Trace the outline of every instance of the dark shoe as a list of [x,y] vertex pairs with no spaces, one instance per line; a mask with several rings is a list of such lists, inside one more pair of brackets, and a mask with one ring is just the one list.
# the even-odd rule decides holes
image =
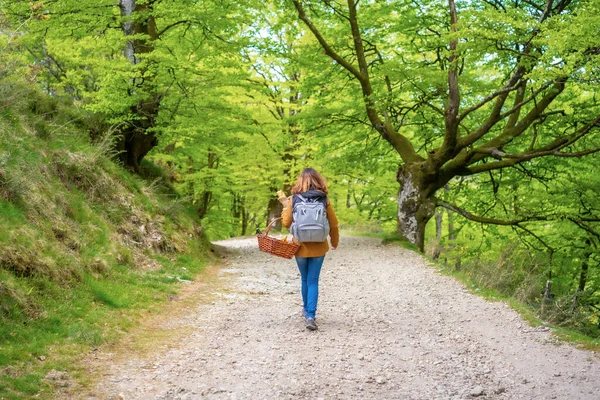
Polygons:
[[306,328],[309,330],[314,331],[318,329],[314,318],[306,318]]

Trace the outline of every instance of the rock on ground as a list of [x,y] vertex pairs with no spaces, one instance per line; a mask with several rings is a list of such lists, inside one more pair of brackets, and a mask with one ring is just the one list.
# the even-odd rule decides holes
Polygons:
[[133,358],[105,367],[105,377],[84,397],[91,399],[428,399],[560,399],[579,400],[600,398],[600,362],[595,354],[555,340],[546,328],[531,328],[504,303],[487,301],[471,294],[453,278],[441,276],[419,255],[399,247],[381,245],[379,239],[343,237],[339,248],[327,255],[322,271],[316,332],[306,331],[302,317],[298,273],[294,261],[275,257],[258,251],[255,238],[233,239],[218,243],[230,249],[225,267],[220,270],[221,289],[214,293],[216,300],[200,303],[183,316],[165,317],[164,328],[184,325],[192,328],[191,332],[176,344],[160,347],[152,354]]

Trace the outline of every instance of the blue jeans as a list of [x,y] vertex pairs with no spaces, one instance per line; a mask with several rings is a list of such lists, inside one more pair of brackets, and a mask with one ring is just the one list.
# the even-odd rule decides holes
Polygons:
[[296,256],[295,258],[300,272],[302,285],[301,290],[304,310],[306,314],[306,318],[315,318],[318,298],[318,283],[321,269],[325,256],[317,257],[300,257]]

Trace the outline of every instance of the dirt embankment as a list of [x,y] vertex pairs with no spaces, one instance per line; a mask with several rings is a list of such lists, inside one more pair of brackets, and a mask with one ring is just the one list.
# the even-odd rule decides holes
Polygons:
[[[285,260],[258,252],[254,238],[229,240],[219,244],[229,248],[226,267],[221,270],[211,295],[181,313],[159,319],[158,331],[182,327],[188,330],[174,342],[165,336],[155,351],[137,357],[134,353],[106,368],[102,380],[84,397],[90,399],[386,399],[600,399],[600,361],[596,355],[556,341],[546,328],[531,328],[505,304],[488,302],[469,293],[462,285],[451,278],[438,275],[419,255],[395,246],[382,246],[377,239],[344,237],[338,250],[329,253],[322,269],[317,332],[306,331],[302,320],[298,273],[293,260]],[[103,362],[109,364],[112,357],[104,355]]]

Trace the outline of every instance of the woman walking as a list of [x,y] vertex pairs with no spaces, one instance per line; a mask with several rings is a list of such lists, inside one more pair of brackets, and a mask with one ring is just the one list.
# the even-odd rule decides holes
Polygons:
[[[306,323],[306,328],[313,331],[318,329],[315,321],[317,307],[319,278],[322,265],[326,254],[330,248],[326,237],[323,242],[300,242],[301,246],[295,256],[301,277],[301,289],[303,304],[303,313]],[[331,250],[335,250],[339,241],[338,220],[330,202],[327,198],[328,190],[326,181],[315,169],[309,168],[303,170],[299,177],[296,184],[292,189],[292,195],[282,212],[282,225],[289,229],[294,221],[294,211],[302,201],[322,202],[326,208],[326,215],[329,226],[329,236],[331,243]]]

